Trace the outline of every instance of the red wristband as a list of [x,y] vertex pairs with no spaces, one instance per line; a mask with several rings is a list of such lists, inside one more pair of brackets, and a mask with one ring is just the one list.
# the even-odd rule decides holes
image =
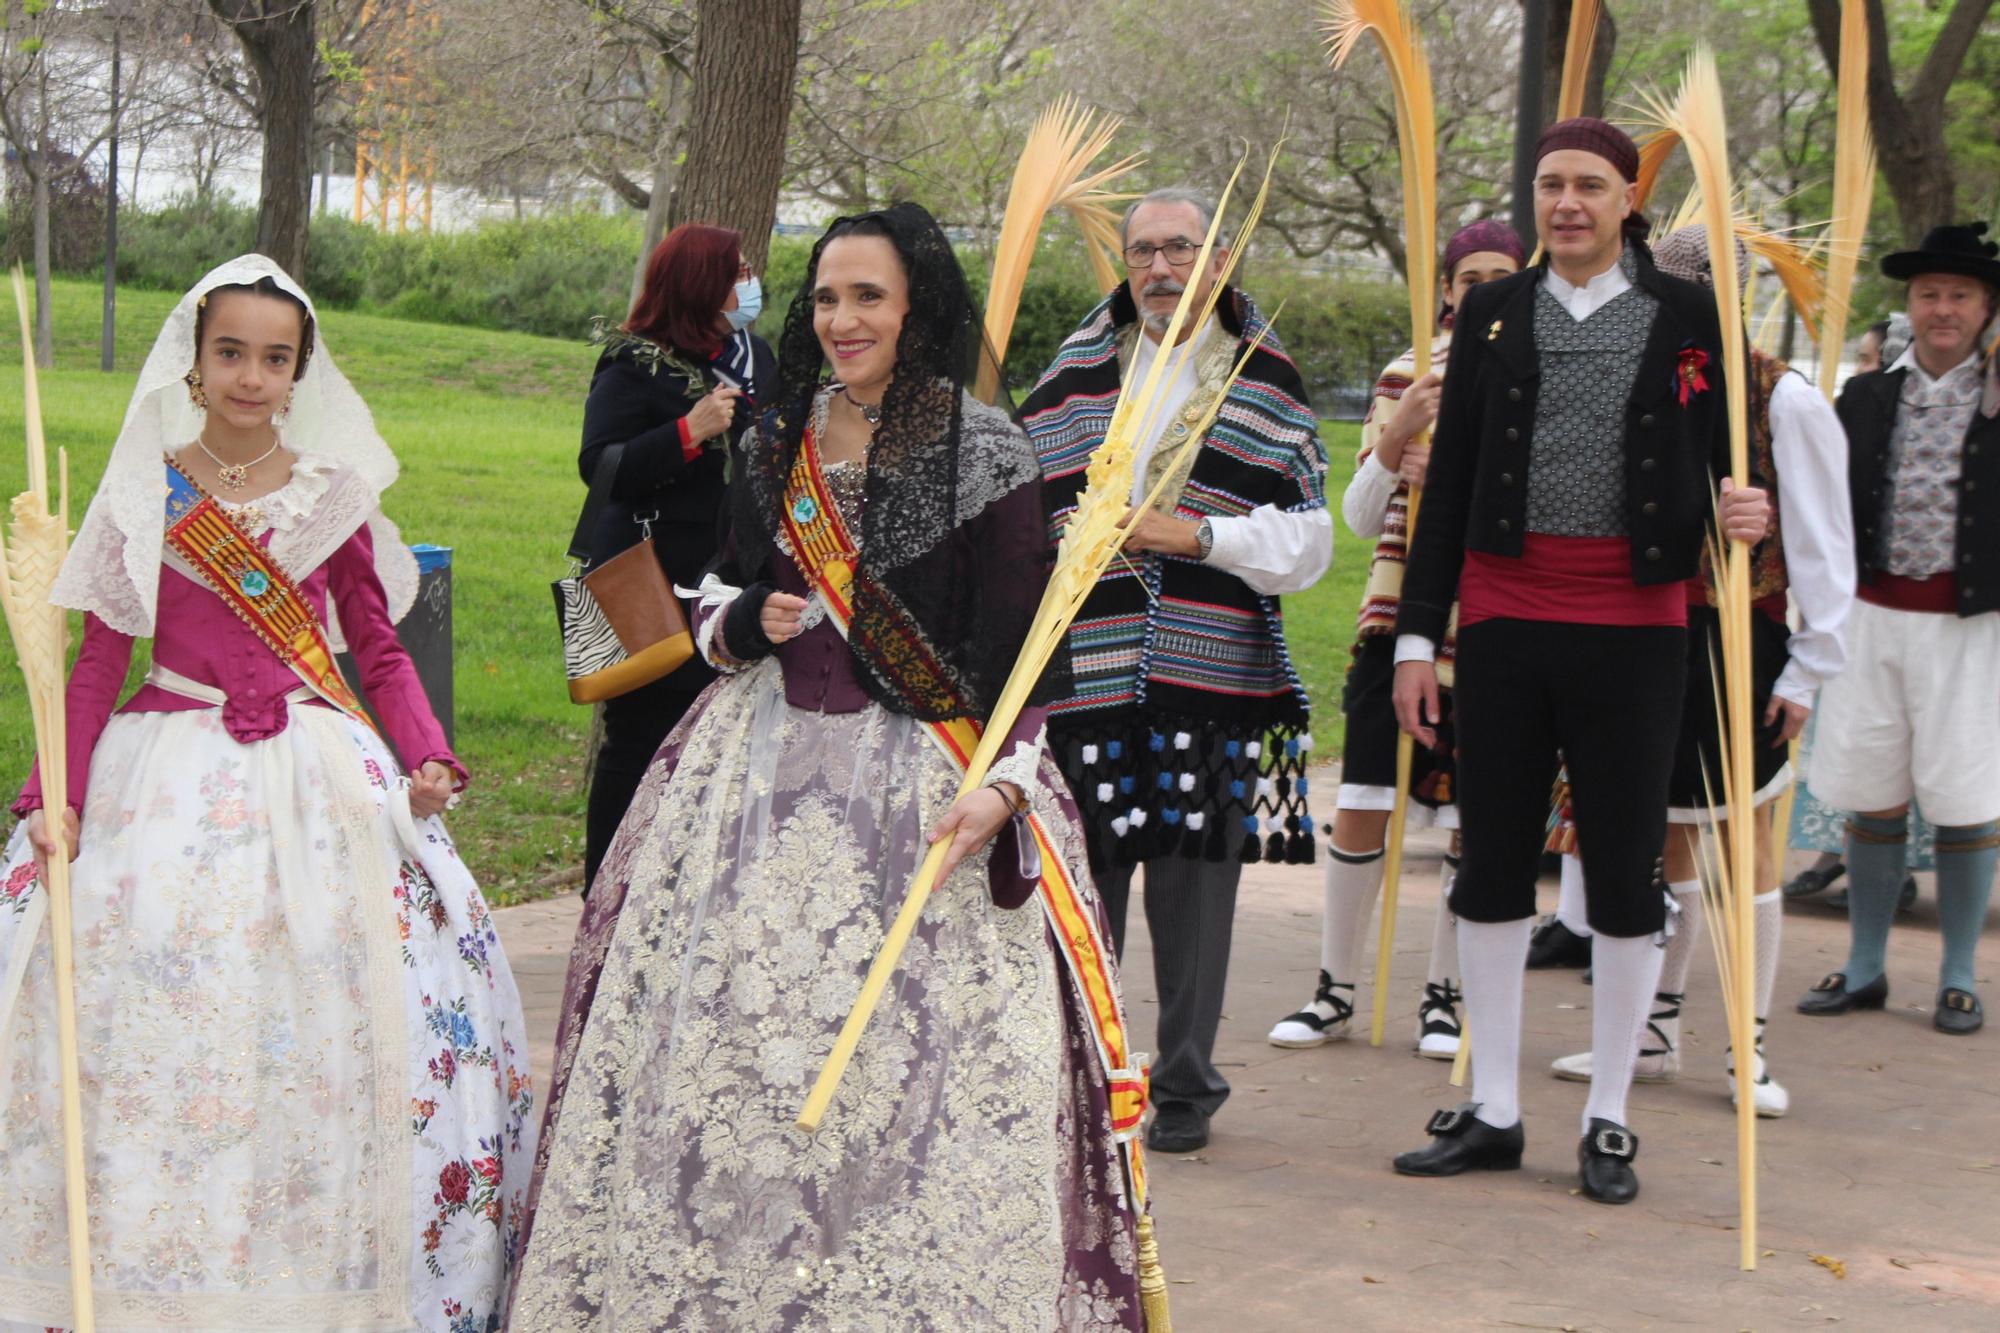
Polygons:
[[686,461],[692,463],[698,459],[702,451],[699,441],[692,440],[688,417],[684,416],[677,421],[681,450]]

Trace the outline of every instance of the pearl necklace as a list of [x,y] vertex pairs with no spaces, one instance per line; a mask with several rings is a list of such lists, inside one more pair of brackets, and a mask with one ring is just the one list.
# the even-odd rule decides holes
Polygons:
[[276,453],[281,443],[275,438],[270,448],[257,458],[243,464],[227,464],[210,449],[203,438],[198,435],[195,444],[216,466],[218,483],[228,490],[240,490],[246,485],[248,472]]

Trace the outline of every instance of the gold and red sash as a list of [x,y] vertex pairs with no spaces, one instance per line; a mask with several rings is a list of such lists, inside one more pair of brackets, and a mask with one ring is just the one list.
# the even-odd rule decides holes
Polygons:
[[169,460],[167,464],[166,542],[258,637],[316,694],[373,731],[373,723],[338,668],[320,620],[288,574],[253,537],[246,533],[217,501]]
[[[1030,812],[1025,820],[1037,847],[1041,869],[1037,896],[1090,1023],[1094,1045],[1106,1079],[1114,1137],[1130,1174],[1136,1212],[1145,1210],[1146,1180],[1138,1133],[1148,1099],[1147,1072],[1132,1058],[1120,994],[1112,975],[1108,944],[1040,817]],[[822,471],[813,434],[808,429],[788,483],[781,514],[782,527],[798,565],[844,637],[849,631],[853,613],[852,593],[859,549],[846,527]],[[984,732],[982,724],[970,716],[923,724],[929,736],[963,775]],[[935,655],[910,626],[909,637],[921,656],[905,655],[906,660],[935,664]]]

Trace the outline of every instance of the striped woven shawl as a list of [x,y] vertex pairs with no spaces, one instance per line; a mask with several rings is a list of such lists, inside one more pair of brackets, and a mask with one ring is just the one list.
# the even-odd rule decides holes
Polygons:
[[[1279,600],[1256,593],[1238,577],[1193,559],[1150,554],[1114,564],[1085,604],[1069,635],[1075,692],[1050,706],[1053,730],[1120,741],[1098,753],[1161,752],[1162,738],[1187,736],[1185,771],[1141,777],[1165,797],[1138,793],[1132,810],[1152,818],[1155,839],[1181,840],[1180,815],[1205,805],[1210,834],[1199,840],[1213,857],[1224,820],[1245,820],[1248,833],[1270,832],[1255,813],[1264,808],[1285,836],[1275,853],[1289,859],[1309,859],[1312,847],[1301,791],[1283,771],[1260,808],[1252,782],[1248,802],[1231,812],[1227,795],[1207,800],[1202,792],[1245,785],[1220,779],[1229,762],[1260,754],[1267,778],[1288,757],[1302,773],[1309,702],[1287,648]],[[1225,399],[1173,507],[1182,519],[1245,515],[1263,504],[1290,511],[1325,507],[1325,456],[1300,375],[1247,295],[1228,288],[1217,304],[1217,316],[1240,350],[1263,330],[1262,342]],[[1044,470],[1044,499],[1054,523],[1076,508],[1090,455],[1105,437],[1121,385],[1121,353],[1135,334],[1137,310],[1123,285],[1091,312],[1065,343],[1023,407],[1023,421]]]

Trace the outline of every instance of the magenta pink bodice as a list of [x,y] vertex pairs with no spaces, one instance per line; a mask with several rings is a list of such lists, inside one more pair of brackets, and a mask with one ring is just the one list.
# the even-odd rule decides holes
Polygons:
[[[225,694],[221,720],[232,737],[247,744],[282,734],[289,718],[286,696],[301,685],[300,678],[207,587],[166,564],[161,567],[153,662]],[[448,746],[409,657],[395,633],[375,564],[370,528],[364,523],[298,586],[324,624],[329,596],[360,671],[363,688],[397,755],[411,773],[430,761],[445,763],[464,780],[466,772]],[[128,672],[134,640],[87,614],[83,642],[67,686],[69,805],[83,810],[91,757]],[[213,705],[146,684],[117,711],[125,714],[204,709]],[[38,768],[13,806],[13,813],[23,816],[43,804]]]

